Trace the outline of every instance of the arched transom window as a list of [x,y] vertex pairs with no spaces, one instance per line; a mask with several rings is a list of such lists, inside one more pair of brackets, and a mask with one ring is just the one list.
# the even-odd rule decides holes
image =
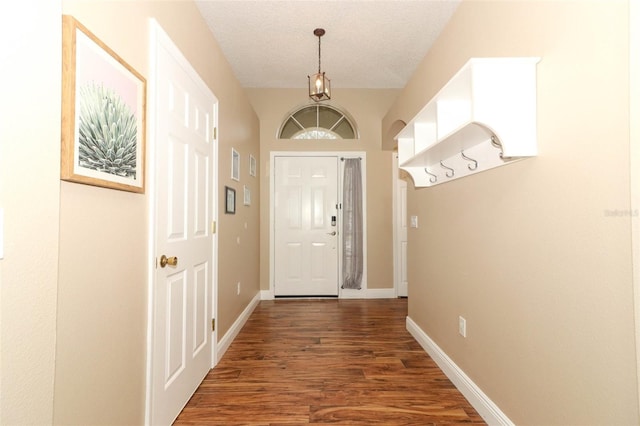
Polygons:
[[290,114],[289,114],[281,126],[278,135],[280,139],[358,139],[357,130],[353,121],[346,112],[341,111],[335,107],[323,104],[306,105]]

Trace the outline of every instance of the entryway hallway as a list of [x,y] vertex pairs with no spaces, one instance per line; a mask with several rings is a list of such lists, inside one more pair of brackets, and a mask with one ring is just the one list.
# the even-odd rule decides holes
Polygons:
[[176,421],[175,425],[225,425],[328,424],[373,425],[485,424],[479,415],[414,339],[406,330],[407,299],[381,299],[357,300],[320,299],[316,300],[281,300],[260,302],[239,334],[218,364],[207,376]]

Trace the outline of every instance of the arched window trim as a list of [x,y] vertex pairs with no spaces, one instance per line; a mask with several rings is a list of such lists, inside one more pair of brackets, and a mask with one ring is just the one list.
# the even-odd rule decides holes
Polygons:
[[[359,132],[354,119],[346,110],[336,106],[323,103],[319,104],[313,104],[305,104],[294,109],[289,112],[282,121],[277,131],[277,139],[319,139],[321,138],[301,138],[300,135],[305,132],[316,132],[319,130],[323,130],[337,136],[335,139],[345,139],[334,130],[345,120],[352,130],[354,135],[353,139],[359,139]],[[320,106],[332,110],[342,116],[329,128],[319,126]],[[299,122],[296,118],[296,114],[303,112],[311,108],[316,108],[316,125],[306,127]],[[291,120],[300,130],[287,138],[281,136],[285,127]]]

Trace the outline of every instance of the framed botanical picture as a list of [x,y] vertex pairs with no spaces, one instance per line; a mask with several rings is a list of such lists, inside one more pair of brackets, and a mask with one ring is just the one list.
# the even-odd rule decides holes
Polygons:
[[257,169],[257,165],[255,157],[252,155],[250,155],[249,162],[249,175],[255,177],[257,172],[256,169]]
[[140,193],[144,193],[146,94],[146,79],[72,16],[64,15],[63,20],[62,124],[61,141],[61,179],[73,182]]
[[226,186],[225,187],[225,213],[230,214],[235,214],[236,193],[234,189],[230,187]]
[[246,206],[250,206],[251,204],[251,192],[249,188],[245,185],[244,185],[243,189],[244,201],[244,205]]
[[232,147],[232,152],[231,175],[231,179],[238,181],[240,180],[240,156],[238,152],[233,148]]

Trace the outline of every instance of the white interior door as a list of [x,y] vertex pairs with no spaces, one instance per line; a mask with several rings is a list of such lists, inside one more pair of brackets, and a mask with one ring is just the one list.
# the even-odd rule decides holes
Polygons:
[[395,277],[397,293],[397,297],[408,297],[407,262],[408,231],[407,216],[407,182],[400,177],[403,171],[398,168],[398,156],[396,152],[393,157],[394,161],[394,187],[395,189],[394,200],[395,245],[394,249],[395,257]]
[[[156,157],[155,202],[155,215],[156,267],[153,288],[153,333],[152,340],[150,424],[171,424],[212,366],[213,335],[211,327],[215,270],[214,243],[211,222],[215,220],[215,191],[216,185],[214,128],[216,124],[217,100],[164,33],[157,33],[153,89],[154,140]],[[162,255],[169,257],[169,264],[163,266]]]
[[338,186],[338,157],[286,157],[274,157],[275,167],[274,245],[274,296],[338,296],[338,231],[337,220]]

